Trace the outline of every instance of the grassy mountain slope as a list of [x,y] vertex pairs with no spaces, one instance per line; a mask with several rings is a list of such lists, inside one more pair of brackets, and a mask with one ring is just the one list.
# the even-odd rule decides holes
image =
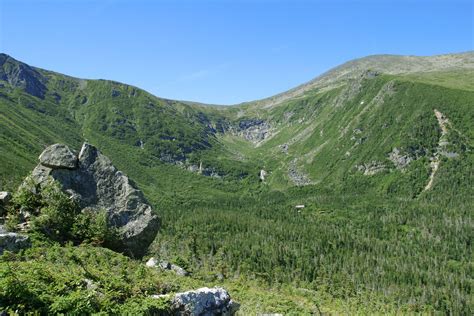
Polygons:
[[[36,158],[47,144],[63,142],[77,149],[82,141],[87,140],[97,146],[137,183],[162,217],[163,227],[149,253],[187,265],[194,275],[189,284],[223,283],[238,295],[246,312],[282,312],[311,313],[317,303],[323,311],[342,313],[401,313],[438,311],[469,314],[473,309],[471,298],[472,253],[473,157],[474,53],[430,57],[372,56],[344,64],[306,84],[272,98],[229,107],[221,107],[161,99],[134,87],[105,80],[82,80],[28,66],[5,55],[0,55],[0,189],[13,189],[36,163]],[[260,301],[253,295],[263,287],[285,301],[278,304],[276,299]],[[258,176],[261,168],[268,173],[262,183]],[[299,212],[293,207],[298,204],[306,205]],[[426,188],[432,177],[432,187]]]

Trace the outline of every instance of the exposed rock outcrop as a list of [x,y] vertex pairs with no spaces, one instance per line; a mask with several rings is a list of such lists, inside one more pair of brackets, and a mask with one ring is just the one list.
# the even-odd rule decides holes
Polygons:
[[81,208],[88,208],[96,210],[105,209],[107,212],[109,225],[118,229],[119,239],[116,249],[132,256],[142,256],[155,236],[159,227],[159,220],[143,196],[142,192],[138,190],[130,179],[114,167],[109,159],[98,151],[94,146],[84,143],[79,155],[74,154],[66,145],[56,144],[49,147],[40,155],[40,164],[32,171],[32,179],[41,186],[50,177],[59,182],[65,192],[77,201]]
[[241,137],[250,142],[257,144],[266,139],[272,136],[272,127],[269,122],[264,120],[255,118],[256,119],[243,119],[232,125],[227,125],[223,127],[223,133],[229,133]]
[[176,294],[172,301],[172,307],[175,315],[212,316],[216,315],[229,316],[234,315],[240,307],[240,305],[232,300],[228,292],[224,289],[219,287],[209,288],[205,287],[199,289]]
[[413,159],[410,155],[406,154],[402,154],[399,149],[395,147],[388,155],[388,159],[393,162],[397,169],[403,169],[408,166]]
[[19,88],[31,95],[39,98],[44,99],[47,90],[45,77],[41,75],[39,71],[32,67],[20,62],[5,54],[0,54],[0,80],[7,82],[8,85],[14,88]]
[[250,120],[244,120],[239,122],[239,132],[245,139],[250,141],[257,142],[261,141],[268,137],[270,132],[270,124],[264,120],[256,119]]
[[298,186],[303,186],[312,184],[312,182],[310,178],[305,173],[298,169],[297,162],[298,160],[295,158],[290,162],[288,172],[288,176],[293,183]]
[[373,161],[359,165],[356,166],[357,170],[361,172],[363,172],[364,175],[369,176],[385,171],[387,169],[385,165],[383,163],[376,161]]

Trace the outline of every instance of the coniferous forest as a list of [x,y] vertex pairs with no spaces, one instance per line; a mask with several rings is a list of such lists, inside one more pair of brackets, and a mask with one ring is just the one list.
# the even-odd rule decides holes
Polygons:
[[277,313],[288,315],[355,314],[430,314],[473,315],[474,309],[473,295],[474,183],[474,56],[472,52],[429,57],[376,55],[350,61],[301,86],[270,98],[227,107],[159,98],[139,88],[113,81],[79,79],[28,65],[2,53],[0,59],[0,314],[65,314],[202,315],[179,306],[176,297],[185,291],[207,287],[223,287],[240,306],[238,311],[222,310],[215,312],[242,315]]

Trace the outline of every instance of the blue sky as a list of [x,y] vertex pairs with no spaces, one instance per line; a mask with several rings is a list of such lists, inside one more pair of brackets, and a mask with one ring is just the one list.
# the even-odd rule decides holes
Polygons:
[[115,1],[29,0],[0,0],[0,51],[32,65],[83,78],[99,78],[115,80],[134,85],[162,97],[219,104],[231,104],[271,96],[305,82],[339,64],[354,58],[381,53],[421,55],[429,55],[474,50],[474,1],[449,0],[359,1],[247,0],[167,1],[121,0]]

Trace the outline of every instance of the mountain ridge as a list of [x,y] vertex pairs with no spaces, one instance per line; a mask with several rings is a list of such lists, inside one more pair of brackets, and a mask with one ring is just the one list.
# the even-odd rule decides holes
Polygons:
[[[247,101],[229,105],[212,104],[202,103],[198,101],[178,100],[154,96],[165,100],[176,101],[191,105],[218,107],[235,107],[244,106],[250,104],[258,104],[262,106],[269,106],[281,103],[289,98],[298,96],[309,90],[321,85],[321,81],[328,79],[329,83],[335,80],[331,76],[349,68],[351,70],[358,69],[362,71],[368,69],[381,72],[382,73],[393,74],[438,71],[442,69],[452,69],[461,68],[474,69],[474,51],[464,51],[466,52],[441,54],[425,56],[415,55],[377,54],[356,58],[334,67],[313,78],[306,82],[296,86],[290,89],[262,99]],[[0,67],[9,59],[38,71],[54,74],[55,72],[38,67],[26,64],[5,53],[0,53]],[[109,79],[100,79],[81,78],[60,74],[75,80],[102,80],[125,85],[137,88],[139,87]],[[389,62],[395,60],[399,61],[388,70],[382,66]],[[410,63],[413,68],[397,69],[398,66],[403,63]],[[339,80],[345,75],[344,73],[335,79]],[[431,64],[432,69],[427,69],[426,66]],[[415,66],[416,63],[420,63],[424,66]],[[367,64],[371,64],[369,68]]]
[[[474,52],[463,53],[421,57],[390,55],[374,55],[351,61],[332,69],[307,83],[279,95],[262,100],[231,106],[210,106],[193,102],[184,102],[157,97],[136,87],[109,80],[94,80],[80,79],[29,66],[4,54],[0,55],[1,79],[13,88],[20,88],[34,97],[38,96],[46,102],[40,106],[33,100],[25,100],[27,108],[36,109],[40,114],[49,111],[53,113],[65,112],[61,116],[81,130],[80,137],[84,137],[87,129],[97,137],[104,133],[118,141],[144,150],[162,161],[202,173],[222,177],[235,169],[233,165],[237,164],[241,166],[235,176],[239,178],[255,174],[266,165],[271,165],[282,173],[288,166],[288,175],[278,175],[284,178],[310,178],[298,166],[299,154],[307,158],[306,168],[314,162],[314,156],[324,154],[329,139],[315,134],[315,129],[321,129],[324,115],[310,123],[308,119],[315,116],[314,109],[326,113],[326,124],[335,125],[334,116],[346,115],[346,122],[352,122],[344,106],[365,92],[366,87],[377,86],[375,94],[361,99],[358,105],[359,117],[369,110],[370,98],[378,98],[377,105],[388,95],[395,93],[395,84],[408,86],[409,82],[422,82],[427,79],[411,78],[405,74],[420,73],[420,68],[429,75],[441,69],[450,69],[444,73],[459,75],[458,69],[462,68],[460,79],[467,78],[474,67]],[[276,161],[267,154],[276,150],[265,145],[275,143],[285,149],[286,154],[278,158],[281,162]],[[290,149],[302,142],[308,142],[312,139],[317,140],[319,150],[301,148],[298,153]],[[342,134],[346,134],[349,126],[337,125]],[[40,94],[28,87],[38,87],[38,82],[43,85]],[[300,114],[295,126],[295,106]],[[294,138],[281,137],[286,133],[293,134]],[[346,145],[346,156],[353,146]],[[436,84],[443,86],[443,81],[437,79]],[[314,102],[321,105],[313,109]],[[49,109],[40,108],[48,104]],[[298,103],[310,105],[303,107]],[[287,109],[282,112],[278,107]],[[352,129],[360,129],[354,125]]]
[[[36,164],[37,156],[50,144],[61,143],[78,150],[83,142],[92,144],[108,157],[117,168],[133,179],[162,220],[162,228],[145,255],[165,259],[190,271],[195,279],[140,272],[140,262],[131,261],[127,264],[115,254],[91,246],[39,248],[31,250],[35,260],[12,259],[11,264],[26,270],[18,288],[32,287],[42,294],[59,283],[37,283],[37,268],[74,266],[75,271],[83,271],[82,262],[58,261],[66,253],[72,257],[101,258],[107,268],[118,260],[138,274],[129,280],[138,288],[146,287],[141,276],[183,285],[223,283],[241,304],[244,315],[268,312],[311,314],[319,305],[324,313],[347,314],[395,314],[432,313],[473,314],[470,292],[473,188],[474,178],[474,110],[474,75],[470,67],[405,74],[387,74],[367,66],[353,72],[344,70],[334,75],[337,84],[327,81],[329,89],[310,89],[271,106],[261,103],[215,108],[159,98],[139,88],[112,81],[75,79],[58,73],[38,70],[46,78],[43,98],[34,94],[22,80],[7,80],[21,77],[12,66],[5,71],[0,83],[0,190],[14,190]],[[97,273],[97,261],[83,259],[102,283],[123,278],[117,266]],[[73,280],[83,292],[62,290],[55,299],[74,298],[81,304],[86,297],[101,301],[101,296],[91,296],[80,280]],[[0,289],[9,289],[16,276],[7,273],[9,279],[0,278]],[[149,299],[147,292],[136,293],[127,281],[119,283],[143,300]],[[123,303],[120,287],[110,300]],[[52,298],[42,297],[42,306],[49,306]],[[25,306],[29,306],[31,293],[26,292]],[[21,68],[35,80],[35,73]]]

